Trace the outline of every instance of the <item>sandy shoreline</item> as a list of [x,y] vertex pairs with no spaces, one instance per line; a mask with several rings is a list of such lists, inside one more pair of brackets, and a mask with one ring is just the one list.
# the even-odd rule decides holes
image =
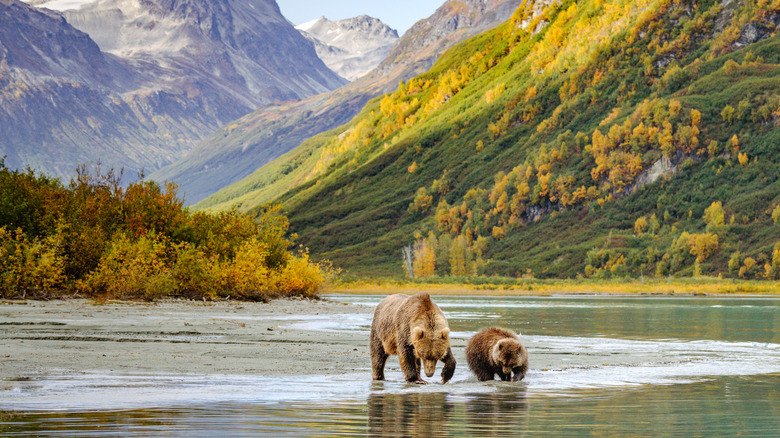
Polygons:
[[89,372],[95,371],[128,374],[142,373],[243,375],[338,374],[369,371],[370,365],[367,337],[364,333],[306,329],[306,320],[327,321],[329,315],[352,315],[369,318],[374,308],[358,305],[348,305],[325,300],[316,301],[283,299],[267,303],[168,301],[153,303],[125,302],[98,304],[88,300],[42,301],[0,301],[0,381],[17,381],[31,375]]

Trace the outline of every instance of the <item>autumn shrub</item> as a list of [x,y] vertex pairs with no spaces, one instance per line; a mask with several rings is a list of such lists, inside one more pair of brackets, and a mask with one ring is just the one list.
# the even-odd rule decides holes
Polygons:
[[315,297],[319,288],[328,278],[331,272],[327,268],[311,262],[307,253],[304,253],[299,255],[290,257],[286,265],[281,271],[277,273],[274,279],[274,289],[277,294],[288,296]]
[[254,300],[263,300],[267,298],[272,290],[271,276],[272,272],[266,265],[266,259],[269,255],[268,248],[256,239],[250,239],[241,245],[233,259],[222,262],[220,266],[218,295]]
[[144,236],[136,240],[123,233],[118,233],[112,240],[110,246],[101,258],[98,268],[87,276],[84,280],[78,282],[79,289],[92,296],[101,296],[111,298],[139,298],[152,299],[174,294],[177,290],[177,284],[170,267],[170,244],[165,238],[157,236]]
[[257,232],[255,224],[250,216],[240,214],[234,210],[212,214],[201,212],[196,212],[190,215],[175,234],[176,240],[188,242],[201,249],[204,254],[212,255],[221,259],[229,259],[235,256],[237,248],[247,239]]
[[0,226],[4,225],[14,229],[20,228],[27,236],[34,237],[44,236],[56,227],[58,212],[62,208],[64,189],[58,180],[42,175],[37,175],[34,171],[30,170],[23,172],[7,169],[3,158],[0,158]]
[[61,222],[55,234],[60,241],[59,251],[65,262],[65,271],[69,278],[76,279],[83,279],[92,271],[97,268],[103,254],[110,242],[110,236],[101,226],[75,222]]
[[777,242],[773,248],[771,259],[771,263],[767,263],[765,266],[765,277],[768,279],[778,279],[780,276],[780,242]]
[[175,185],[168,182],[164,184],[165,190],[155,182],[141,181],[130,185],[124,190],[122,200],[122,222],[127,230],[136,235],[143,235],[149,232],[154,232],[171,235],[185,223],[187,214],[182,207],[183,201],[178,198]]
[[188,298],[205,298],[212,299],[216,298],[220,289],[220,266],[215,256],[207,256],[202,249],[186,242],[174,245],[175,255],[175,261],[171,267],[171,273],[176,283],[176,294]]
[[739,278],[751,278],[755,274],[754,270],[757,262],[754,258],[750,257],[746,257],[743,261],[743,265],[739,268]]
[[3,226],[0,230],[0,296],[7,298],[30,295],[40,292],[45,293],[62,290],[65,285],[64,261],[57,253],[57,242],[53,238],[31,239],[20,229],[13,231]]

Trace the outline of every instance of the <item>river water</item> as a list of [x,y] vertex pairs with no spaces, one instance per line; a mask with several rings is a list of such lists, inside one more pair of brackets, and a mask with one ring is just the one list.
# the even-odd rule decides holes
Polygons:
[[[387,382],[371,382],[369,366],[355,373],[304,377],[155,375],[137,376],[83,374],[51,377],[37,381],[36,397],[15,397],[0,405],[0,435],[7,436],[307,436],[578,436],[582,435],[649,436],[780,436],[780,298],[751,298],[563,297],[433,297],[449,319],[458,369],[450,384],[406,385],[395,359],[388,361]],[[468,370],[461,347],[478,329],[497,324],[517,331],[528,348],[531,368],[523,383],[477,382]],[[338,317],[306,315],[292,316],[288,324],[315,330],[369,333],[371,314]],[[384,296],[332,295],[329,300],[374,305]]]

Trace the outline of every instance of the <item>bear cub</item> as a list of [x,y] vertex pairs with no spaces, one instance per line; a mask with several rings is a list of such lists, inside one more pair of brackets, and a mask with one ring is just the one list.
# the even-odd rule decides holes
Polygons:
[[493,380],[496,373],[502,381],[520,381],[525,377],[528,367],[528,356],[527,349],[521,344],[517,335],[512,331],[498,327],[493,327],[483,330],[472,337],[467,344],[466,355],[469,367],[480,381]]

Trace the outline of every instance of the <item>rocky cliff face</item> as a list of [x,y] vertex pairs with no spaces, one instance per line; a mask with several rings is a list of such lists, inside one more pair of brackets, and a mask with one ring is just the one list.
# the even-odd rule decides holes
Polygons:
[[71,176],[77,164],[100,160],[105,167],[125,167],[128,174],[141,169],[154,170],[174,161],[223,124],[271,102],[305,97],[338,87],[346,82],[328,69],[316,55],[313,47],[282,17],[274,0],[220,1],[120,0],[109,2],[97,0],[35,0],[30,6],[17,0],[0,0],[0,154],[8,156],[5,164],[15,167],[29,166],[63,177]]
[[[174,181],[181,186],[188,203],[194,203],[251,174],[257,169],[298,146],[304,141],[318,134],[344,124],[356,115],[370,99],[397,88],[399,82],[426,72],[443,52],[458,42],[509,18],[522,0],[497,0],[471,1],[449,0],[433,16],[420,22],[411,30],[402,36],[386,59],[372,72],[339,89],[324,95],[315,96],[293,104],[262,108],[223,128],[205,140],[178,162],[151,175],[153,179]],[[445,24],[453,20],[459,24],[454,26]],[[219,195],[220,201],[224,201],[228,195]]]
[[0,58],[4,61],[1,68],[7,76],[13,67],[16,73],[14,80],[31,84],[42,82],[46,78],[57,78],[64,81],[89,83],[114,89],[131,88],[132,71],[114,58],[104,54],[89,36],[73,28],[58,14],[45,10],[38,12],[21,3],[8,0],[0,0]]
[[69,23],[93,37],[102,50],[128,61],[146,74],[148,88],[169,88],[177,90],[187,87],[194,87],[204,92],[228,94],[238,103],[251,109],[275,101],[297,99],[331,90],[345,84],[318,59],[311,43],[301,37],[284,18],[274,0],[117,0],[110,3],[96,0],[71,1],[53,0],[37,0],[36,6],[57,8],[63,13]]
[[323,17],[296,27],[303,34],[313,41],[318,55],[325,63],[329,67],[343,77],[351,81],[361,77],[375,68],[386,56],[392,47],[399,39],[397,32],[377,19],[363,15],[358,17],[343,20],[331,21]]

